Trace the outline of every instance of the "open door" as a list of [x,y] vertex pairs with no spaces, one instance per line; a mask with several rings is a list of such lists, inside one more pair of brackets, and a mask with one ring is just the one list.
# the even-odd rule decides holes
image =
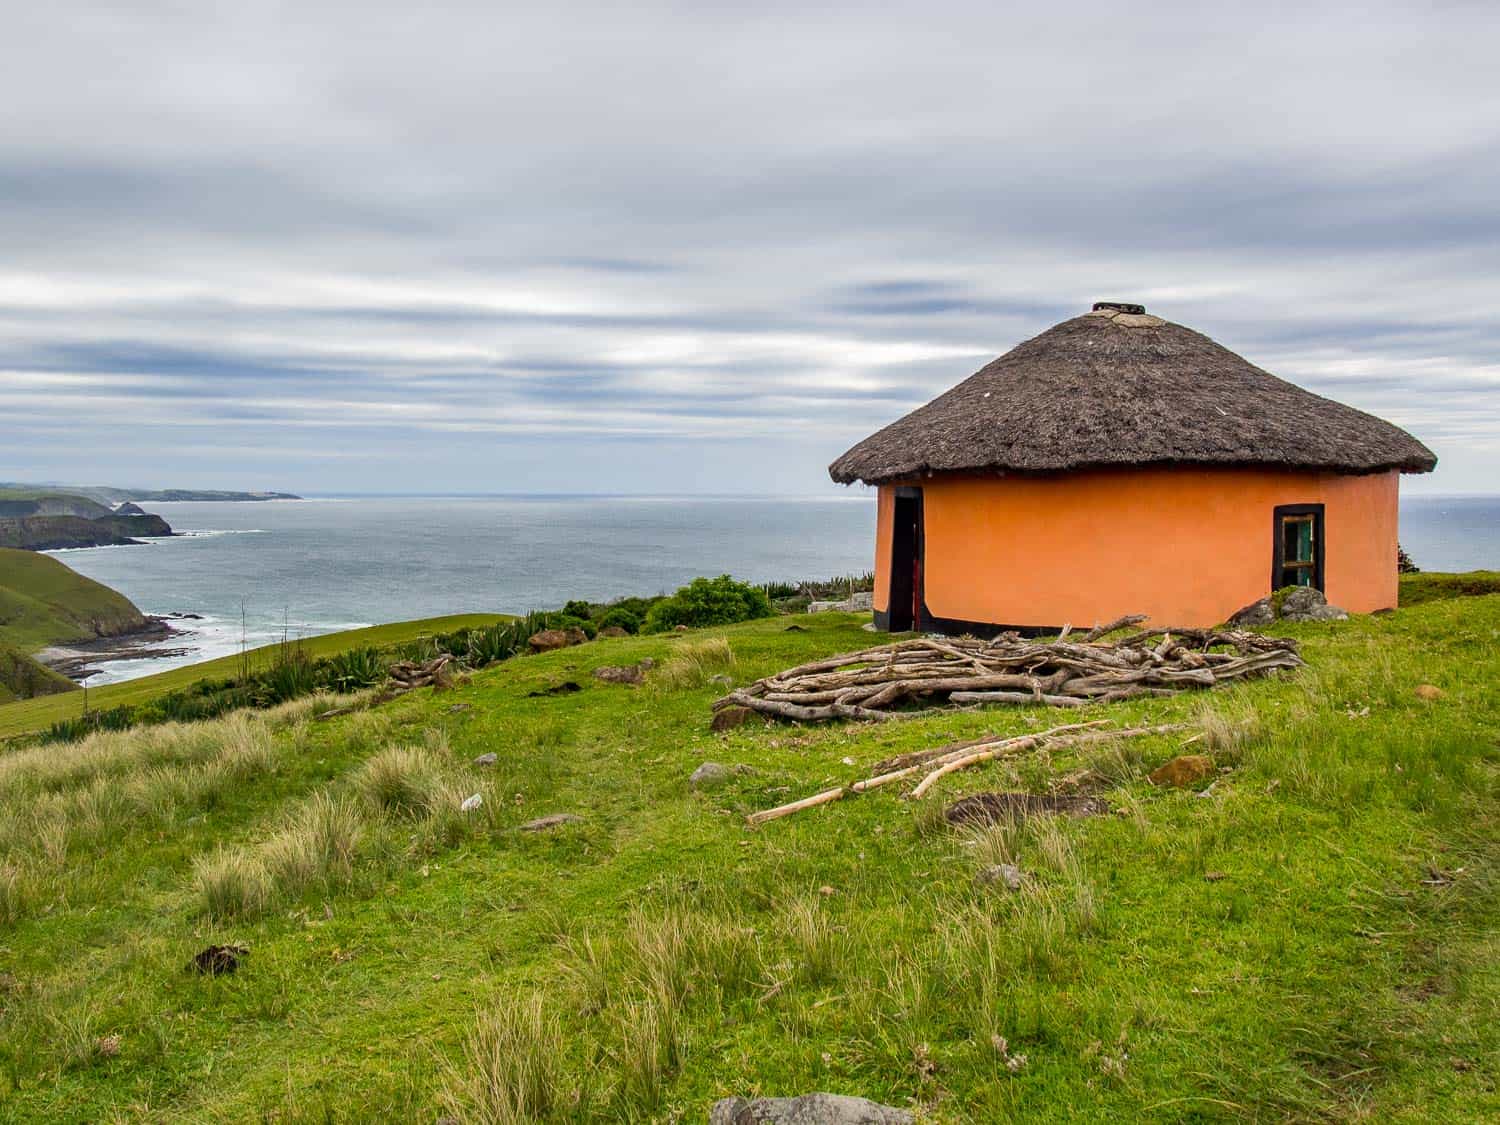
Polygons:
[[923,626],[923,567],[924,561],[923,500],[921,488],[903,487],[895,489],[893,516],[890,585],[888,607],[890,632],[920,630]]

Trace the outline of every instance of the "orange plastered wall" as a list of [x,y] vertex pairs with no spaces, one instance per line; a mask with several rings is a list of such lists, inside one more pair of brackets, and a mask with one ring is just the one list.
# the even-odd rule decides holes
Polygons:
[[876,579],[873,602],[876,610],[887,611],[889,602],[889,577],[892,552],[891,532],[894,510],[894,490],[889,487],[882,487],[878,490],[875,569]]
[[[1352,612],[1367,612],[1396,605],[1397,473],[1354,476],[1254,469],[1168,467],[1071,473],[1045,477],[931,478],[912,483],[924,489],[926,603],[931,613],[942,618],[1023,626],[1088,625],[1127,613],[1146,613],[1156,625],[1210,625],[1270,592],[1275,506],[1314,502],[1325,504],[1325,590],[1329,601]],[[893,487],[879,490],[876,607],[887,608]]]

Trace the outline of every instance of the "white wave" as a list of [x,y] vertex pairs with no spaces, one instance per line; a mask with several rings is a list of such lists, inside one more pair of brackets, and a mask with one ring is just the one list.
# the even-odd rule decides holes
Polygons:
[[251,528],[247,529],[177,529],[173,537],[208,538],[231,535],[252,534],[264,534],[268,533],[267,529]]

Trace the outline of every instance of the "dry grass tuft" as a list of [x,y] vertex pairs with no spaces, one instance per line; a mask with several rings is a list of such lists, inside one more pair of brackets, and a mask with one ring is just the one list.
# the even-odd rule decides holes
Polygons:
[[209,917],[220,921],[255,917],[265,909],[271,899],[271,882],[264,863],[258,857],[244,851],[220,848],[213,853],[199,858],[194,865],[193,882],[201,907]]
[[439,778],[435,764],[427,751],[404,747],[392,746],[382,750],[367,761],[356,776],[355,783],[357,790],[371,808],[380,813],[414,819],[426,815],[434,808],[439,796]]
[[300,808],[292,820],[264,846],[264,863],[275,891],[294,898],[312,887],[328,889],[350,882],[365,828],[358,808],[349,801],[318,793]]
[[674,690],[681,690],[701,687],[710,682],[713,676],[727,673],[734,666],[735,658],[728,641],[722,637],[712,637],[697,641],[684,643],[673,652],[656,671],[653,678],[662,687]]
[[548,1012],[539,993],[522,1000],[504,1000],[480,1015],[465,1045],[463,1065],[448,1069],[444,1107],[461,1120],[483,1122],[487,1125],[514,1125],[556,1119],[577,1099],[566,1087],[563,1060],[564,1041],[558,1017]]

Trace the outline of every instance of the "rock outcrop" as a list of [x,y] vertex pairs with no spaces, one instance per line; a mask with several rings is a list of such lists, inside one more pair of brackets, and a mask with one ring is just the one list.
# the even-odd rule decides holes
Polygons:
[[1322,592],[1313,587],[1298,587],[1283,593],[1278,593],[1259,599],[1236,612],[1229,620],[1229,624],[1244,627],[1265,626],[1280,620],[1295,622],[1345,620],[1349,616],[1343,609],[1328,604]]
[[110,514],[95,519],[65,515],[37,515],[14,518],[0,518],[0,546],[37,551],[138,543],[143,538],[170,536],[173,530],[161,517],[154,515],[122,516]]

